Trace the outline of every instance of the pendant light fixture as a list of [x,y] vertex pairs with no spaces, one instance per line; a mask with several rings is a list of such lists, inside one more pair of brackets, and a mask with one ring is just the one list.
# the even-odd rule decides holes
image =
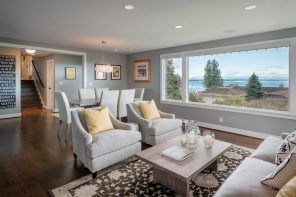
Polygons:
[[107,44],[107,42],[103,41],[102,40],[101,45],[102,56],[101,59],[101,63],[96,65],[96,69],[95,67],[96,72],[103,73],[111,73],[113,70],[112,66],[109,64],[105,64],[104,61],[104,48],[103,50],[104,44]]

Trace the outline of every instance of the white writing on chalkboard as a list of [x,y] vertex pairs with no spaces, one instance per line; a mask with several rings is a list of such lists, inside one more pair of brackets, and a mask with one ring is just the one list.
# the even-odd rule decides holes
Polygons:
[[16,102],[16,70],[15,72],[16,66],[16,60],[15,56],[7,55],[0,55],[0,109],[15,108]]

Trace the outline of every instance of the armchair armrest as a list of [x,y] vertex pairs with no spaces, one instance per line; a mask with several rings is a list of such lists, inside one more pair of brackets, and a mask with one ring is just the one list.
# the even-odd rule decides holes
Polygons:
[[128,104],[127,106],[128,120],[129,122],[133,122],[138,124],[141,131],[141,129],[146,129],[150,127],[151,127],[152,123],[150,120],[145,119],[138,114],[131,105],[132,104]]
[[[92,135],[87,132],[82,125],[78,115],[77,111],[73,110],[75,111],[72,111],[72,130],[73,140],[77,140],[81,141],[85,144],[89,144],[92,143]],[[79,138],[80,139],[75,139],[75,138]]]
[[126,123],[124,123],[118,120],[110,113],[109,114],[110,118],[112,123],[114,127],[114,128],[118,129],[127,130],[133,130],[134,128],[134,126],[130,124]]
[[283,140],[291,133],[286,132],[285,133],[281,133],[281,139]]
[[160,117],[163,118],[171,119],[175,119],[175,114],[166,113],[159,110]]

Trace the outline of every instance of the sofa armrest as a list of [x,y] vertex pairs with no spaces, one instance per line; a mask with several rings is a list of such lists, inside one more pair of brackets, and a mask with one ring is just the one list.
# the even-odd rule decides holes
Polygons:
[[128,130],[133,130],[134,128],[134,126],[132,124],[124,123],[118,120],[110,113],[109,114],[110,118],[113,125],[115,129]]
[[166,113],[159,110],[160,117],[163,118],[171,119],[175,119],[175,114]]

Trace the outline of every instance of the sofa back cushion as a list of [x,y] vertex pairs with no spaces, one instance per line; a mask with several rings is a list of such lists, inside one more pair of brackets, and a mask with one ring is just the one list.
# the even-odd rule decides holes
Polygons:
[[279,165],[287,158],[290,153],[296,146],[296,131],[293,132],[289,134],[278,148],[276,157],[276,161],[275,161],[277,165]]
[[88,132],[91,134],[96,134],[96,133],[108,130],[110,130],[114,129],[113,125],[110,118],[109,113],[108,106],[107,108],[106,106],[96,110],[88,109],[84,109],[83,111],[87,125],[88,129]]
[[144,120],[145,119],[151,120],[155,119],[159,119],[160,117],[160,115],[155,103],[153,99],[150,101],[141,101],[139,104]]
[[266,185],[277,189],[281,189],[287,182],[295,176],[296,176],[296,146],[291,152],[287,158],[279,165],[274,169],[274,171],[267,175],[262,181],[262,183]]

